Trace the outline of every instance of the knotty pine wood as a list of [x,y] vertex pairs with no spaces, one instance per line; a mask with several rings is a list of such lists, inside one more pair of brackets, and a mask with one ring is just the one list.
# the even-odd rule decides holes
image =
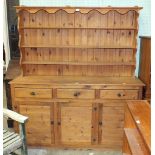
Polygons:
[[[33,141],[27,144],[34,146],[67,147],[78,147],[99,148],[121,150],[123,141],[124,114],[125,100],[113,99],[102,99],[100,95],[101,89],[107,90],[111,90],[121,91],[125,89],[126,91],[130,90],[139,91],[143,84],[138,79],[126,78],[100,78],[94,77],[86,78],[74,77],[76,78],[69,77],[72,79],[63,78],[49,77],[38,77],[38,80],[30,77],[20,77],[11,82],[13,87],[12,90],[13,91],[12,95],[14,102],[13,101],[14,108],[20,112],[20,106],[36,107],[41,105],[42,106],[47,106],[50,108],[54,103],[54,107],[51,113],[51,126],[54,127],[54,142],[49,143],[49,139],[44,143],[37,141],[37,135],[34,134]],[[16,88],[21,90],[26,89],[30,94],[21,96],[16,95]],[[40,98],[35,96],[30,93],[32,92],[37,92],[41,93],[43,89],[44,90]],[[36,108],[34,111],[32,107],[32,114],[33,113],[40,114],[40,110]],[[65,92],[65,96],[63,93],[63,97],[61,100],[61,95],[59,95],[59,90]],[[78,93],[76,92],[80,92],[81,97],[74,97],[74,93]],[[69,120],[68,126],[64,125],[63,121]],[[48,90],[46,95],[49,98],[44,98],[45,96],[44,94],[45,90]],[[75,118],[79,118],[81,121],[81,124],[77,123],[79,121]],[[88,126],[84,126],[83,123],[86,121],[86,125],[89,122]],[[124,80],[131,79],[126,83],[122,83],[126,81]],[[74,132],[75,137],[69,132]],[[109,83],[109,80],[113,81],[113,83]],[[47,131],[51,136],[52,130],[51,132]],[[140,96],[137,92],[137,98]],[[40,136],[44,137],[42,132]],[[30,115],[35,120],[35,114],[33,117]],[[89,129],[88,133],[84,132]],[[49,120],[46,125],[48,126]],[[85,121],[82,121],[85,117]],[[84,93],[86,95],[81,95]],[[50,118],[45,118],[48,120]],[[51,92],[51,95],[48,93]],[[29,113],[26,114],[29,116]],[[75,139],[76,136],[77,142]],[[84,112],[80,112],[84,110]]]
[[[20,76],[9,83],[14,84],[21,84],[23,85],[27,83],[33,85],[33,84],[37,84],[36,86],[37,88],[37,85],[48,85],[52,84],[52,88],[54,85],[58,87],[59,85],[67,87],[67,85],[78,87],[78,86],[82,88],[90,88],[96,85],[96,87],[104,89],[109,89],[110,87],[113,88],[117,86],[117,88],[121,89],[122,86],[122,89],[126,87],[130,87],[130,89],[137,89],[140,87],[146,86],[136,77],[96,77],[98,76],[90,77],[72,76],[67,76],[62,77],[54,76]],[[102,86],[104,87],[101,87]]]
[[43,103],[41,104],[29,105],[29,102],[28,104],[20,105],[19,104],[19,109],[20,113],[24,115],[29,117],[29,120],[27,124],[26,125],[26,129],[28,144],[50,144],[54,143],[54,124],[50,123],[53,121],[53,104],[46,105]]
[[101,98],[106,99],[138,99],[138,90],[101,90],[100,93]]
[[135,60],[137,41],[136,42],[138,27],[138,15],[141,8],[137,7],[121,8],[116,7],[98,8],[80,7],[78,8],[70,7],[16,7],[19,19],[19,31],[20,39],[19,43],[21,54],[21,66],[23,71],[23,75],[42,75],[71,76],[69,75],[78,76],[112,76],[116,77],[123,76],[134,76],[135,64],[136,64]]
[[[91,127],[92,121],[91,123],[92,117],[92,106],[91,102],[90,104],[86,102],[85,103],[81,103],[77,102],[78,103],[58,103],[58,105],[59,111],[58,116],[60,120],[58,122],[58,125],[60,129],[60,133],[59,133],[61,136],[60,143],[63,144],[69,144],[67,145],[74,143],[74,144],[85,143],[90,145],[91,143]],[[61,121],[61,124],[59,124],[60,123]]]
[[30,97],[37,98],[52,98],[52,93],[51,89],[44,89],[46,88],[42,89],[35,89],[29,88],[31,89],[27,88],[15,88],[15,95],[17,98],[20,97],[18,98],[23,97],[32,98]]
[[[27,124],[28,145],[37,146],[83,148],[96,148],[122,150],[123,140],[124,116],[125,99],[141,99],[141,91],[144,84],[137,78],[134,75],[136,61],[135,58],[137,41],[136,43],[138,28],[138,15],[141,8],[137,7],[103,7],[101,8],[93,7],[27,7],[16,7],[19,20],[18,28],[20,41],[19,42],[21,57],[20,62],[22,70],[22,75],[11,82],[13,106],[14,110],[29,116],[31,121]],[[102,95],[104,91],[111,94],[106,98]],[[123,96],[125,92],[126,97],[116,97],[119,92]],[[35,132],[40,133],[39,137]],[[31,142],[31,135],[34,134]],[[48,128],[45,132],[44,127]],[[45,141],[40,140],[41,138]]]
[[81,99],[79,98],[84,99],[94,99],[95,97],[95,91],[93,90],[83,89],[85,90],[81,89],[57,89],[57,98],[64,99],[62,98],[66,98]]
[[[103,145],[104,146],[108,145],[108,146],[113,148],[116,147],[120,149],[122,148],[123,131],[124,123],[124,106],[125,102],[123,100],[119,106],[117,106],[117,103],[120,102],[116,100],[112,100],[108,102],[106,103],[108,104],[104,104],[100,103],[99,106],[99,119],[98,123],[99,129],[99,144]],[[112,103],[114,104],[109,104],[109,102]]]

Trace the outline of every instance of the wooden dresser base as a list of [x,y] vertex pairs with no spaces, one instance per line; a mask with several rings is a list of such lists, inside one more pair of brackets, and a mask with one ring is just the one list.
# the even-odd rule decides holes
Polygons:
[[76,78],[68,77],[33,77],[28,76],[26,77],[19,77],[11,82],[11,90],[14,110],[29,117],[29,120],[26,126],[28,144],[34,146],[66,147],[77,148],[89,148],[108,149],[121,150],[123,141],[124,113],[125,101],[129,99],[140,99],[143,83],[139,80],[135,78],[114,78],[110,77],[106,78],[93,77],[89,78],[83,77],[74,77]]

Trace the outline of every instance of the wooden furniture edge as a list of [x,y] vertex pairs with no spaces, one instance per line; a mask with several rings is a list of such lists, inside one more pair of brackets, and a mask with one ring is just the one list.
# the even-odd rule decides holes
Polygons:
[[29,12],[30,13],[35,13],[41,10],[43,10],[49,13],[54,13],[60,10],[63,10],[67,12],[68,13],[75,13],[77,11],[82,13],[86,13],[86,14],[93,10],[95,10],[101,13],[101,14],[105,14],[112,10],[114,10],[119,13],[121,14],[125,14],[130,11],[136,11],[138,14],[139,10],[143,9],[143,7],[133,6],[135,7],[114,7],[110,6],[106,7],[81,7],[75,6],[77,7],[73,6],[61,6],[57,7],[51,6],[52,7],[42,6],[15,6],[17,12],[18,14],[21,10],[25,10]]
[[[126,137],[128,141],[128,144],[133,155],[134,155],[139,152],[136,151],[140,151],[139,153],[141,154],[142,152],[146,155],[147,152],[147,155],[148,155],[148,149],[144,146],[146,146],[145,141],[144,143],[143,139],[139,138],[141,137],[137,129],[133,128],[124,128],[124,130]],[[133,138],[136,138],[133,140],[132,141],[131,143],[131,139]],[[130,134],[131,136],[128,135]],[[131,137],[132,135],[132,138]],[[133,143],[134,142],[136,143]]]
[[[133,102],[137,103],[136,102],[136,101],[140,102],[138,101],[145,102],[146,106],[148,106],[150,109],[151,107],[147,100],[128,100],[126,101],[127,105],[127,106],[132,117],[135,122],[135,124],[143,140],[144,141],[145,141],[145,137],[144,137],[142,132],[139,126],[138,127],[138,123],[136,123],[136,120],[134,116],[133,117],[133,112],[132,114],[130,107],[129,109],[129,104],[135,104]],[[149,143],[145,143],[145,146],[150,150],[151,150],[151,146],[149,145],[147,144]],[[150,121],[151,121],[151,120],[150,119]],[[150,130],[151,130],[151,129],[150,128]]]

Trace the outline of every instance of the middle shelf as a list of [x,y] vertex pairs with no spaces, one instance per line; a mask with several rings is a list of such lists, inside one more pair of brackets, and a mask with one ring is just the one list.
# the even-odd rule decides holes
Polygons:
[[78,48],[83,49],[81,48],[88,49],[136,49],[136,47],[134,46],[90,46],[86,45],[88,46],[80,45],[53,45],[47,44],[43,45],[37,44],[39,45],[21,45],[18,47],[25,48]]
[[81,29],[53,29],[23,29],[25,30],[19,32],[21,37],[19,43],[20,43],[20,47],[38,47],[42,48],[46,47],[57,48],[83,48],[88,49],[92,48],[101,49],[103,48],[108,49],[135,49],[137,44],[135,38],[137,34],[134,30],[105,30],[87,29],[89,30]]
[[71,62],[67,61],[69,62],[61,61],[62,62],[58,61],[57,62],[51,61],[23,61],[22,64],[36,64],[40,65],[38,64],[43,65],[41,64],[45,65],[43,64],[47,65],[45,64],[60,65],[110,65],[108,66],[113,65],[120,65],[118,66],[125,65],[134,66],[135,64],[135,62]]

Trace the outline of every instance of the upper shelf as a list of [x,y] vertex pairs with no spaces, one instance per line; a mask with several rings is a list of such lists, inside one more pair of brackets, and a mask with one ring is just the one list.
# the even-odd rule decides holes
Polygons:
[[92,10],[95,10],[101,13],[101,14],[105,14],[112,10],[117,12],[121,14],[124,14],[128,12],[129,11],[134,11],[138,13],[142,8],[143,7],[134,6],[136,7],[110,7],[112,6],[106,7],[69,7],[71,6],[65,7],[40,7],[36,6],[38,7],[32,6],[16,6],[16,9],[17,13],[21,11],[21,10],[25,10],[29,12],[30,13],[35,13],[41,10],[44,10],[49,13],[54,13],[60,10],[63,10],[67,12],[68,13],[73,13],[77,12],[84,13],[82,14],[88,13]]
[[18,28],[21,29],[98,29],[113,30],[137,30],[137,28],[131,27],[46,27],[48,26],[44,27],[32,26],[26,26]]

